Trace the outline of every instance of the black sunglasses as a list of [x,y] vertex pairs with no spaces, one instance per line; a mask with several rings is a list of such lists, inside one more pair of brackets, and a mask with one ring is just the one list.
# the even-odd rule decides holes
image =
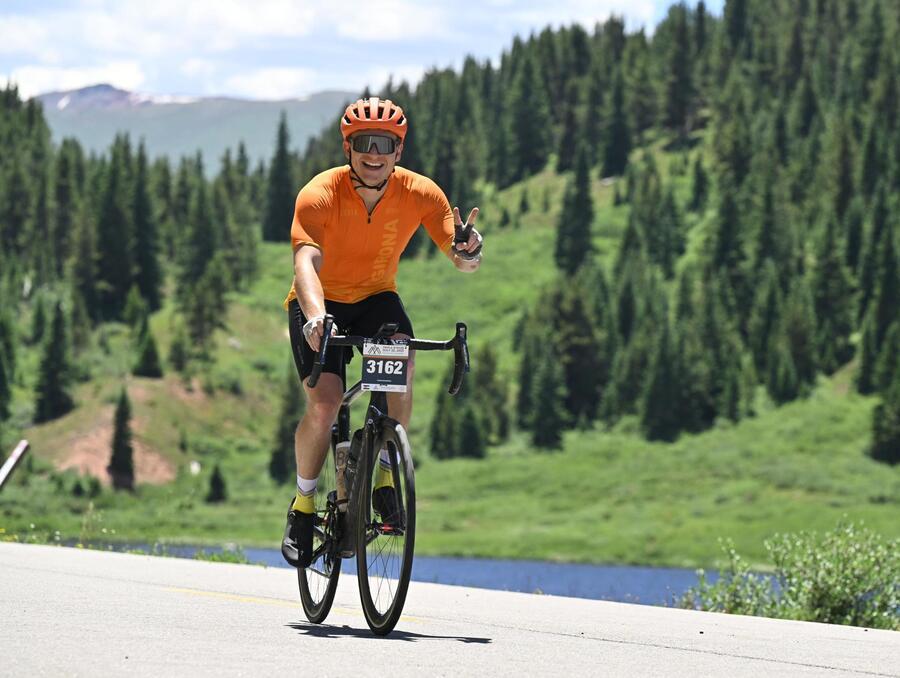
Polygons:
[[[352,137],[350,140],[353,150],[360,153],[373,153],[383,155],[393,153],[396,146],[396,142],[394,138],[380,135],[368,134],[359,134]],[[374,151],[371,150],[374,146]]]

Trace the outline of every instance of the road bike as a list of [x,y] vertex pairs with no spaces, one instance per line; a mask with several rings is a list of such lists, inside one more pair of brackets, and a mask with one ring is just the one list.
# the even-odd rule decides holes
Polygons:
[[[375,634],[386,635],[394,628],[401,614],[409,584],[413,561],[416,521],[414,466],[408,436],[402,425],[389,416],[386,392],[406,390],[408,351],[454,350],[455,367],[449,394],[456,395],[469,368],[466,324],[457,323],[455,336],[449,341],[388,338],[397,332],[397,324],[384,324],[373,338],[331,335],[334,319],[326,314],[322,342],[308,382],[310,389],[317,384],[329,347],[357,347],[363,354],[363,378],[345,392],[332,432],[331,448],[318,479],[312,562],[307,568],[298,569],[300,596],[304,611],[310,622],[322,624],[331,609],[340,575],[342,559],[355,557],[360,595],[366,622]],[[350,435],[350,405],[367,390],[371,396],[362,427]],[[384,486],[387,471],[394,499],[378,511],[373,508],[373,495]],[[381,466],[381,486],[375,487]]]

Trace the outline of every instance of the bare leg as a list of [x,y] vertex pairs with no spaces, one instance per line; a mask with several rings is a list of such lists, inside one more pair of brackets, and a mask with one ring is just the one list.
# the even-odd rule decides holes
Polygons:
[[323,372],[316,387],[311,389],[304,381],[307,404],[305,412],[295,431],[295,451],[298,473],[301,477],[309,479],[317,478],[327,455],[331,439],[332,426],[341,404],[343,388],[340,376]]

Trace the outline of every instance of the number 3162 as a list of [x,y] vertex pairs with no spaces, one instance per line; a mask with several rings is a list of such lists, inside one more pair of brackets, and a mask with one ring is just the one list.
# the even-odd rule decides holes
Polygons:
[[399,374],[403,372],[404,361],[398,360],[369,360],[366,369],[369,374]]

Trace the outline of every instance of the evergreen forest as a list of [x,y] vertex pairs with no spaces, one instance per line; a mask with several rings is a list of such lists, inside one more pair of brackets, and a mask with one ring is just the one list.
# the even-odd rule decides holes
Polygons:
[[[696,468],[733,454],[729,435],[769,442],[779,453],[811,444],[792,441],[827,424],[800,408],[824,406],[841,428],[845,412],[865,423],[838,440],[865,438],[849,452],[828,439],[814,443],[849,469],[867,465],[858,491],[870,501],[876,525],[900,502],[900,27],[900,7],[892,0],[727,0],[722,17],[710,14],[701,2],[675,5],[656,29],[628,32],[619,17],[590,28],[574,25],[514,38],[497,63],[468,58],[460,70],[430,70],[416,86],[392,81],[372,94],[400,103],[411,123],[400,164],[434,179],[463,214],[477,204],[486,246],[482,276],[506,259],[534,272],[530,285],[505,286],[499,275],[480,291],[498,298],[475,300],[497,311],[490,319],[460,302],[442,314],[435,250],[421,228],[405,250],[400,285],[424,310],[416,332],[437,339],[472,312],[473,372],[459,397],[446,395],[446,367],[421,366],[413,439],[416,457],[435,499],[462,498],[458,513],[483,509],[473,492],[490,492],[493,474],[517,469],[514,508],[565,469],[553,455],[578,454],[582,500],[602,491],[596,461],[622,459],[618,474],[655,454],[680,455]],[[295,194],[314,174],[344,162],[337,120],[297,150],[282,118],[270,163],[251,167],[242,144],[213,160],[197,155],[148,161],[142,142],[121,135],[104,155],[87,155],[74,138],[53,143],[39,104],[9,86],[0,92],[0,448],[4,455],[21,436],[36,440],[32,474],[44,475],[51,492],[72,495],[73,532],[84,535],[96,505],[110,516],[141,490],[178,511],[166,536],[193,537],[183,516],[195,511],[248,511],[293,477],[292,429],[304,404],[290,359],[280,303],[290,284],[289,227]],[[633,547],[590,536],[560,556],[553,539],[500,547],[503,555],[693,564],[713,558],[715,543],[688,543],[689,527],[665,541]],[[103,411],[115,434],[102,439],[104,485],[58,472],[68,430],[88,430]],[[497,553],[492,532],[472,540],[445,530],[450,520],[425,507],[423,548],[438,553]],[[171,460],[170,489],[142,490],[139,458],[148,448]],[[772,483],[808,482],[817,457],[775,475]],[[0,502],[0,527],[28,524],[22,507]],[[746,536],[767,535],[778,516],[763,517]],[[262,335],[275,339],[264,357],[247,357]],[[202,485],[186,470],[192,457],[203,460]],[[502,535],[510,518],[486,511]],[[243,532],[252,541],[269,532],[256,526]],[[737,531],[743,520],[734,515],[721,529]],[[642,446],[629,461],[619,454],[630,445]],[[153,517],[137,529],[152,535]]]

